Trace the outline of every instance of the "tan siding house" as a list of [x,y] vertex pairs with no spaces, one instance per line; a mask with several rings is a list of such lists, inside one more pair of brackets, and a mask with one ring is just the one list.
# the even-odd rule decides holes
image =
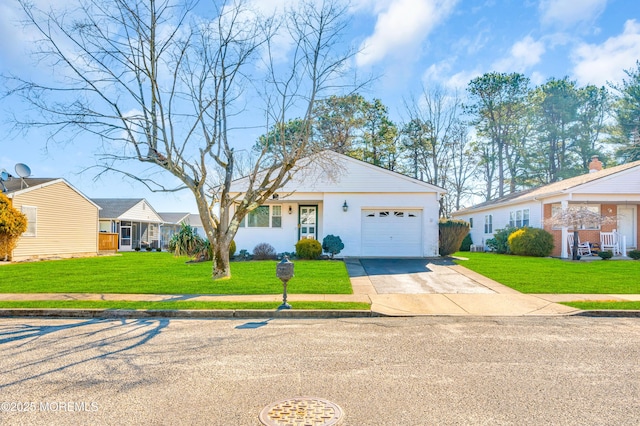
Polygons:
[[27,231],[20,238],[12,256],[12,261],[64,257],[95,256],[98,252],[98,223],[99,207],[63,179],[15,179],[4,183],[7,187],[7,195],[12,201],[13,207],[26,214],[29,221]]

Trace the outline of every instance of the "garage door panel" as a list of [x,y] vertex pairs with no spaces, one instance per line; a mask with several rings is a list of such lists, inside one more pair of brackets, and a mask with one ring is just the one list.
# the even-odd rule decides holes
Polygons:
[[422,210],[406,209],[382,209],[367,209],[362,211],[362,252],[364,256],[422,256]]

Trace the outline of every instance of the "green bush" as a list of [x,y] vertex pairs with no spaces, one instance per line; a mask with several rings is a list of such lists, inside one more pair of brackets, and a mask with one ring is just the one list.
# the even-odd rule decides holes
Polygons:
[[321,243],[314,239],[302,239],[296,243],[295,247],[296,251],[296,257],[300,259],[316,259],[320,256],[322,252],[322,248]]
[[509,237],[517,228],[508,226],[503,229],[497,229],[494,233],[494,238],[489,239],[485,242],[489,249],[499,254],[506,254],[510,253],[510,248],[508,242]]
[[212,251],[209,242],[197,235],[195,228],[183,223],[179,232],[172,236],[169,242],[169,251],[173,252],[175,256],[189,256],[193,258],[200,258],[205,257],[212,258],[211,253]]
[[460,251],[467,252],[471,251],[471,246],[473,243],[472,238],[470,233],[468,233],[463,240],[462,243],[460,247]]
[[511,233],[511,234],[508,238],[508,244],[511,253],[515,255],[545,257],[550,255],[554,247],[552,234],[542,229],[536,228],[525,227]]
[[603,260],[607,260],[612,258],[613,256],[613,252],[611,251],[600,251],[598,254],[599,257]]
[[325,253],[329,253],[332,258],[341,251],[345,247],[339,236],[328,235],[324,237],[322,244],[322,248]]
[[236,244],[234,240],[232,240],[229,247],[229,258],[233,258],[235,254],[236,250]]
[[635,260],[640,260],[640,250],[632,250],[627,253],[629,257]]
[[459,250],[464,239],[468,235],[470,227],[469,223],[461,220],[441,219],[439,222],[439,254],[442,256],[447,256]]

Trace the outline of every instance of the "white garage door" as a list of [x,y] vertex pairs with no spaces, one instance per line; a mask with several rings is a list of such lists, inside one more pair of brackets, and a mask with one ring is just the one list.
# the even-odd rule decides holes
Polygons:
[[415,209],[384,209],[370,209],[362,210],[362,250],[363,256],[408,257],[422,257],[422,211]]

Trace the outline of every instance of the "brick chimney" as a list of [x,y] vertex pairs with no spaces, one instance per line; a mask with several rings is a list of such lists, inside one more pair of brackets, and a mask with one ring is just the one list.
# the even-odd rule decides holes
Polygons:
[[599,160],[597,155],[593,155],[589,164],[589,173],[595,173],[602,170],[603,169],[603,165],[601,161]]

